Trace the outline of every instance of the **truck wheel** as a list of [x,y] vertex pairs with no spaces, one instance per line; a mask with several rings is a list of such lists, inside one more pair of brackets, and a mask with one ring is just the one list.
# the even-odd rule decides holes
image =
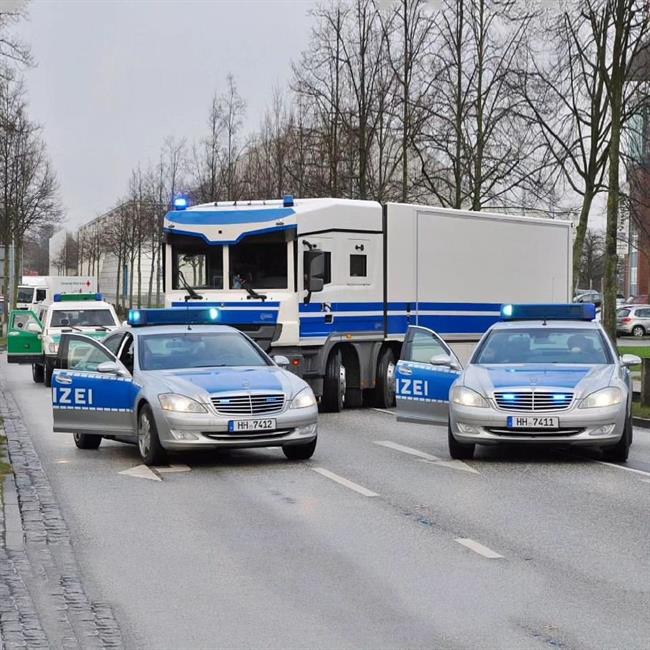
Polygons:
[[465,460],[472,459],[475,451],[475,444],[464,444],[457,441],[453,436],[450,425],[448,427],[448,441],[449,453],[452,459]]
[[138,430],[137,434],[138,448],[143,461],[148,466],[165,464],[166,460],[166,453],[160,442],[154,417],[150,406],[146,403],[140,410],[138,421]]
[[79,449],[94,450],[98,449],[102,441],[102,437],[98,435],[81,434],[75,433],[73,435],[75,444]]
[[52,362],[46,360],[44,370],[44,383],[46,387],[51,387],[52,376],[53,374],[54,366]]
[[391,408],[395,406],[395,361],[393,351],[387,348],[382,354],[378,363],[376,380],[374,392],[374,402],[377,407],[384,408]]
[[632,332],[633,336],[638,337],[643,337],[645,334],[645,329],[642,325],[637,325],[633,327]]
[[631,445],[633,428],[632,424],[631,415],[626,420],[624,431],[622,437],[616,445],[603,448],[603,458],[608,461],[617,462],[626,462],[629,454],[629,449]]
[[345,404],[346,382],[346,372],[342,362],[341,352],[334,351],[329,354],[323,386],[323,394],[321,400],[321,409],[325,412],[339,412],[343,409]]
[[287,459],[292,460],[306,460],[312,457],[316,447],[317,439],[315,439],[309,443],[298,445],[287,445],[283,447],[283,452]]
[[44,383],[44,368],[41,364],[32,363],[32,371],[33,381],[36,383]]

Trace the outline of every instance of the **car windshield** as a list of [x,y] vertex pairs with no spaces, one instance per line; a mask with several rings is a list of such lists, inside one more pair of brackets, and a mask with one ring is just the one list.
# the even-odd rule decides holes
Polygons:
[[107,309],[61,309],[52,311],[50,327],[91,327],[116,326],[117,324],[111,310]]
[[245,337],[235,332],[196,332],[188,331],[180,333],[153,334],[140,337],[139,354],[139,361],[141,370],[161,370],[189,368],[233,366],[266,366],[271,364],[260,350]]
[[612,362],[611,356],[600,332],[594,329],[589,330],[537,328],[538,329],[519,329],[493,330],[478,349],[472,362],[476,364],[547,364],[551,363],[572,364],[607,364]]
[[31,287],[22,287],[24,288],[19,288],[17,296],[17,302],[22,303],[32,303],[34,289]]

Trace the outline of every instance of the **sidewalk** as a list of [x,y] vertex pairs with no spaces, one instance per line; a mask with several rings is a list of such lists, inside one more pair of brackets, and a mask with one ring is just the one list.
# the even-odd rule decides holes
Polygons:
[[14,472],[6,475],[3,484],[3,507],[0,511],[0,649],[12,650],[20,648],[87,649],[124,647],[120,631],[109,604],[91,601],[85,592],[67,526],[13,398],[6,390],[0,377],[0,434],[6,436],[7,442],[3,450],[8,457]]

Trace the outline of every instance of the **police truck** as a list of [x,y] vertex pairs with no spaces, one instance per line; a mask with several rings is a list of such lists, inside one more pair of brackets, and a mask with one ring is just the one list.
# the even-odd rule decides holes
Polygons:
[[179,197],[164,220],[164,258],[165,306],[177,308],[218,307],[221,323],[239,328],[270,352],[289,358],[293,371],[308,381],[325,412],[370,402],[383,408],[394,405],[394,372],[408,325],[421,325],[441,333],[460,358],[467,358],[476,341],[499,317],[501,303],[570,303],[572,226],[568,221],[402,204],[327,198],[295,200],[290,196],[278,201],[223,202],[189,206],[186,197]]

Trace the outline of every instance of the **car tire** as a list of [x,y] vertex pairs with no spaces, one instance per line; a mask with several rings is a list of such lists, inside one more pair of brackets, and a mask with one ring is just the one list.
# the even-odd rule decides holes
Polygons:
[[151,408],[148,404],[144,404],[140,410],[138,416],[137,442],[140,455],[145,465],[161,465],[166,463],[166,453],[160,442],[154,417]]
[[76,433],[72,435],[77,448],[87,450],[94,450],[98,449],[102,441],[102,437],[98,435],[82,434]]
[[630,447],[632,442],[633,430],[632,420],[631,416],[627,416],[623,434],[620,440],[613,446],[603,448],[603,458],[608,461],[615,462],[627,462]]
[[632,335],[636,337],[641,337],[645,336],[646,332],[644,327],[640,325],[637,325],[632,328]]
[[321,400],[321,410],[324,412],[338,412],[342,411],[345,405],[346,379],[346,372],[342,362],[342,356],[340,351],[332,351],[328,358],[323,386],[323,394]]
[[475,444],[464,444],[457,441],[454,437],[451,430],[450,424],[448,427],[448,441],[449,453],[452,459],[461,460],[468,460],[473,458],[475,449]]
[[395,406],[395,359],[393,351],[388,348],[381,355],[377,368],[376,384],[374,391],[374,405],[380,408],[391,408]]
[[51,387],[52,383],[52,377],[54,369],[53,363],[46,360],[44,368],[44,383],[46,387]]
[[293,445],[288,445],[283,447],[283,452],[287,459],[292,460],[307,460],[313,456],[317,443],[317,439],[315,439],[307,444]]
[[32,371],[33,381],[36,383],[44,383],[44,368],[41,364],[32,363]]

